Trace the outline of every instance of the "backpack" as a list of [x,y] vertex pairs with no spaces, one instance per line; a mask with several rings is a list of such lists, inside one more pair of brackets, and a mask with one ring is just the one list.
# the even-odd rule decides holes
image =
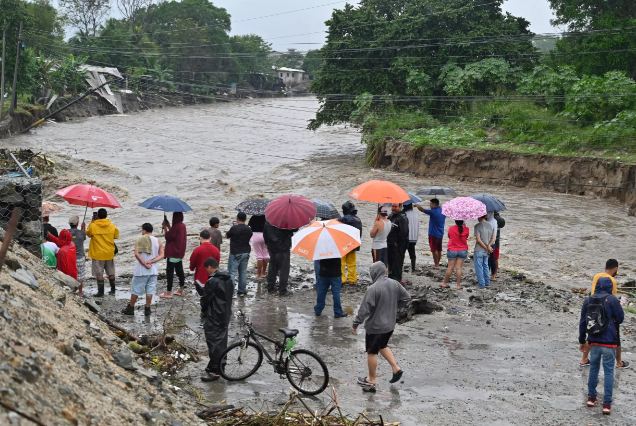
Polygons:
[[588,335],[599,335],[606,331],[610,322],[610,320],[607,314],[605,307],[606,298],[600,298],[590,297],[590,301],[587,308],[586,317],[586,327]]

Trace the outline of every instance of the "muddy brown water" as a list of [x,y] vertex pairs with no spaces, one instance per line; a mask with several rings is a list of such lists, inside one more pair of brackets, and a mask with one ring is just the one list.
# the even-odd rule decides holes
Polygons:
[[[318,105],[314,98],[294,98],[165,109],[124,116],[93,117],[60,124],[47,124],[33,134],[0,141],[4,148],[30,147],[53,155],[73,173],[129,192],[121,210],[110,211],[110,217],[120,230],[118,274],[132,273],[134,264],[131,249],[142,222],[161,223],[162,214],[136,206],[153,195],[178,195],[194,209],[185,216],[190,233],[203,229],[212,215],[220,217],[222,230],[228,229],[235,214],[234,206],[249,196],[273,196],[293,192],[341,205],[355,186],[369,179],[381,178],[396,182],[411,192],[430,185],[452,186],[460,196],[484,192],[498,196],[507,205],[506,226],[502,232],[501,266],[560,288],[587,287],[593,275],[602,271],[606,259],[613,256],[621,262],[619,282],[636,278],[636,255],[633,243],[636,218],[627,216],[627,209],[616,202],[534,189],[489,185],[445,179],[424,179],[401,173],[363,167],[364,148],[355,129],[340,127],[311,132],[303,129]],[[412,424],[524,425],[529,424],[629,424],[635,422],[633,370],[619,372],[615,393],[615,413],[609,419],[583,407],[587,372],[578,369],[577,305],[567,314],[544,309],[539,315],[513,306],[514,315],[468,307],[468,293],[460,293],[458,314],[444,313],[419,318],[397,329],[392,344],[406,373],[404,383],[388,385],[388,364],[380,363],[381,384],[376,394],[361,393],[354,380],[365,372],[364,336],[350,336],[351,321],[313,316],[313,292],[308,288],[283,301],[263,295],[262,283],[251,282],[250,297],[236,302],[235,308],[245,307],[262,330],[275,335],[279,326],[300,328],[299,344],[318,351],[326,360],[346,411],[353,413],[366,409],[389,420]],[[265,366],[246,383],[215,383],[208,386],[193,382],[212,401],[273,405],[286,400],[288,384]],[[358,202],[358,210],[365,227],[359,270],[364,273],[370,263],[368,231],[374,216],[375,204]],[[421,214],[418,265],[431,265],[425,242],[428,220]],[[156,307],[160,315],[170,303],[185,303],[190,314],[188,321],[196,329],[196,300],[191,296],[182,301],[159,301]],[[53,226],[65,228],[69,215],[84,213],[82,208],[70,207],[52,218]],[[148,323],[140,316],[129,322],[131,328],[157,329],[160,318],[154,316]],[[347,294],[343,303],[353,314],[362,294]],[[624,336],[625,359],[633,359],[630,336]],[[406,278],[422,285],[438,283],[406,274]],[[119,280],[119,298],[127,296],[127,280]],[[193,364],[185,371],[195,377],[202,364]],[[293,256],[296,267],[310,267],[306,260]],[[197,244],[196,238],[190,238],[189,249]],[[223,262],[230,247],[223,245]],[[486,319],[497,319],[487,327]],[[549,321],[550,327],[536,325]]]

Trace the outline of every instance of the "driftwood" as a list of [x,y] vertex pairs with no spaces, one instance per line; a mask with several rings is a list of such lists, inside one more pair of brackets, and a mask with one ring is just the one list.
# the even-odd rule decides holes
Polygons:
[[397,322],[401,324],[411,320],[413,316],[422,314],[429,315],[436,311],[442,311],[444,308],[436,303],[429,300],[429,288],[422,290],[412,297],[406,306],[399,309],[397,313]]

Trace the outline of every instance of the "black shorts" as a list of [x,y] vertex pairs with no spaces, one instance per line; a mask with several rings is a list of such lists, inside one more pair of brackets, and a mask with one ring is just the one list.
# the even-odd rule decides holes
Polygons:
[[386,265],[384,266],[388,267],[388,248],[384,248],[380,249],[372,249],[373,262],[381,261]]
[[381,349],[387,348],[390,339],[394,331],[391,331],[386,333],[380,334],[366,334],[366,352],[369,354],[378,354]]

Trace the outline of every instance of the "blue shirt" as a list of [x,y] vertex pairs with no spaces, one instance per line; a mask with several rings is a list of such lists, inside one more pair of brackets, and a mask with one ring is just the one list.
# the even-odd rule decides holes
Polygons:
[[439,206],[435,208],[428,210],[424,210],[424,213],[430,216],[429,227],[428,235],[437,238],[444,238],[445,222],[446,217],[442,213],[442,208]]

